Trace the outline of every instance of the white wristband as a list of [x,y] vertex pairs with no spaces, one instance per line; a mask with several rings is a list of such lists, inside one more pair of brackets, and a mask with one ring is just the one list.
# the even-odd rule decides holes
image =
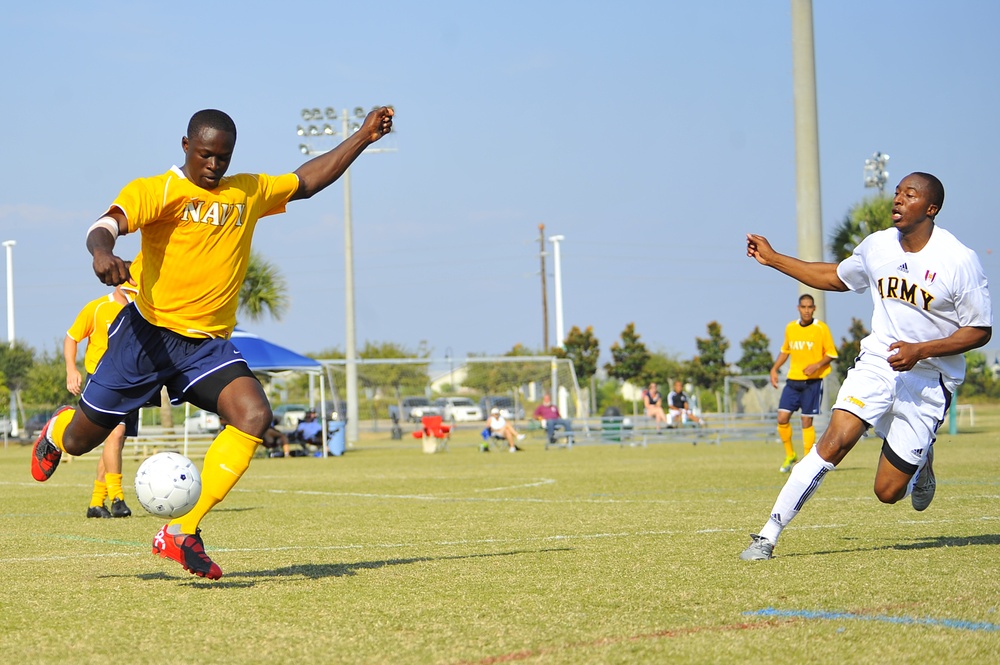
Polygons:
[[98,220],[88,229],[87,236],[94,230],[98,228],[106,228],[112,235],[115,240],[119,237],[119,228],[117,220],[109,216],[103,216]]

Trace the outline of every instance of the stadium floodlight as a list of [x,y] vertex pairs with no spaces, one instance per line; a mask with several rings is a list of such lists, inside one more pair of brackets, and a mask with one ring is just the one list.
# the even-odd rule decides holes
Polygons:
[[[351,202],[350,169],[348,168],[341,177],[344,187],[344,258],[345,280],[345,387],[347,407],[345,436],[347,444],[352,445],[358,441],[358,389],[354,286],[353,237]],[[299,144],[299,151],[306,155],[317,156],[326,153],[333,147],[329,145],[310,144],[310,137],[316,137],[317,142],[325,142],[337,137],[342,141],[360,128],[360,123],[350,121],[351,117],[346,107],[339,115],[341,122],[340,132],[331,124],[324,124],[321,128],[316,125],[310,125],[304,131],[300,124],[296,133],[307,142]],[[323,108],[302,109],[301,116],[306,122],[338,119],[338,113],[333,106]],[[362,120],[367,112],[360,106],[354,108],[355,117]],[[391,152],[393,148],[369,148],[364,152]],[[329,452],[324,448],[324,457]]]
[[864,167],[864,186],[867,188],[877,188],[881,194],[888,180],[889,173],[885,168],[890,156],[880,152],[875,152],[872,157],[865,160]]

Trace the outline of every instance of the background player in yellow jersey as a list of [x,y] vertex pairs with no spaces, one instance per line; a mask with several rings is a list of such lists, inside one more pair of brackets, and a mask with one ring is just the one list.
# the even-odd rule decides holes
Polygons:
[[[69,392],[77,397],[81,394],[84,382],[76,362],[79,344],[85,340],[87,344],[84,359],[84,367],[88,375],[93,374],[108,345],[108,334],[110,326],[124,306],[132,302],[138,287],[130,282],[125,282],[115,288],[114,292],[90,302],[78,313],[64,340],[64,356],[67,376],[66,385]],[[114,428],[105,441],[101,457],[98,462],[97,473],[90,503],[86,514],[88,518],[128,517],[132,514],[125,501],[122,486],[122,452],[126,437],[138,435],[138,412],[134,411],[127,415],[124,421]],[[134,261],[129,268],[135,282],[138,278],[141,266]],[[106,498],[112,499],[110,512],[105,505]]]
[[823,391],[823,378],[830,374],[832,360],[838,356],[830,331],[826,324],[814,318],[815,302],[811,295],[803,293],[798,302],[799,319],[787,324],[781,350],[770,371],[770,379],[773,386],[778,387],[778,369],[791,357],[791,363],[779,404],[777,429],[786,453],[785,459],[779,470],[786,474],[798,460],[792,442],[791,414],[801,409],[801,418],[804,455],[809,453],[816,440],[813,418],[821,410]]
[[129,279],[128,264],[113,253],[118,235],[140,231],[143,272],[135,302],[124,308],[112,326],[107,353],[88,383],[76,408],[64,407],[53,416],[35,443],[31,472],[35,480],[46,481],[55,470],[63,452],[79,456],[100,445],[125,414],[140,407],[166,387],[174,403],[185,402],[216,413],[228,423],[211,444],[202,466],[202,496],[191,512],[164,525],[153,538],[153,552],[176,561],[193,574],[217,580],[223,572],[206,554],[198,526],[207,513],[226,496],[245,472],[273,417],[265,392],[228,336],[234,329],[239,290],[246,272],[254,229],[261,217],[283,212],[288,201],[310,197],[336,181],[368,146],[391,131],[394,111],[383,106],[369,113],[360,129],[330,151],[303,164],[295,172],[277,176],[262,174],[226,175],[238,137],[234,120],[219,110],[204,110],[193,114],[181,143],[185,163],[160,175],[131,181],[86,235],[95,273],[105,285],[118,285]]

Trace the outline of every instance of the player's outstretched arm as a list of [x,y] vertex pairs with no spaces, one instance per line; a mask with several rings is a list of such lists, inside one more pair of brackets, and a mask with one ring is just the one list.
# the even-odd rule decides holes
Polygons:
[[847,287],[837,274],[837,263],[808,262],[776,252],[770,245],[766,238],[755,234],[747,234],[747,255],[762,265],[771,267],[811,287],[828,291],[848,291]]
[[386,107],[381,107],[369,112],[358,131],[348,137],[332,150],[305,163],[294,172],[299,178],[299,188],[290,200],[295,200],[309,198],[336,181],[365,149],[391,131],[394,110]]

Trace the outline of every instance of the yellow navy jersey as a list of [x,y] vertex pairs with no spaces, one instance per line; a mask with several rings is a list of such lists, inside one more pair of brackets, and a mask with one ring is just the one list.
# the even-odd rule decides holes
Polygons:
[[193,184],[176,165],[162,175],[137,179],[125,186],[111,206],[120,209],[127,218],[129,232],[140,231],[144,273],[136,299],[137,309],[148,322],[187,337],[228,337],[235,325],[239,293],[248,266],[253,232],[259,217],[282,212],[299,185],[298,177],[293,173],[277,176],[261,174],[239,174],[225,177],[216,190],[207,190]]
[[828,326],[814,318],[810,325],[802,326],[799,320],[791,321],[786,327],[781,352],[789,355],[791,362],[787,378],[791,380],[801,380],[822,378],[828,375],[832,369],[829,364],[816,374],[806,375],[803,370],[811,364],[818,363],[826,357],[836,358],[838,355]]
[[89,374],[93,374],[108,345],[108,329],[124,305],[116,301],[113,293],[93,300],[86,304],[80,312],[67,332],[67,336],[79,343],[86,339],[87,346],[84,358],[85,371]]

